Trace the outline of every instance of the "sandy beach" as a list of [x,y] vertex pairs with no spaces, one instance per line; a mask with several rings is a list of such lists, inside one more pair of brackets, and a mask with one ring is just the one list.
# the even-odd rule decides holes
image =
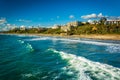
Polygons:
[[[54,36],[67,37],[80,38],[85,38],[94,39],[107,40],[120,40],[120,35],[115,35],[117,34],[113,35],[98,35],[93,34],[89,35],[76,35],[66,36],[54,35],[45,35],[48,36]],[[43,34],[43,36],[44,36],[44,35]]]
[[92,34],[90,35],[79,35],[79,37],[84,38],[99,39],[104,40],[120,40],[120,35],[116,34],[107,34],[103,35],[99,34]]
[[[103,34],[105,35],[97,34],[91,34],[87,35],[83,34],[79,35],[66,35],[52,34],[12,34],[15,35],[25,35],[38,36],[45,36],[58,37],[71,38],[84,38],[93,39],[106,40],[120,40],[120,34]],[[12,33],[8,33],[6,34],[10,34]]]

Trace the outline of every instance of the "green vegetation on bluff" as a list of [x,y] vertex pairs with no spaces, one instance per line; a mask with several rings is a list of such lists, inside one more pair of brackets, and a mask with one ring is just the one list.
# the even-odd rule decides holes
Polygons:
[[[38,33],[43,34],[58,34],[69,35],[73,35],[88,34],[120,34],[120,24],[112,23],[111,25],[111,21],[109,24],[105,24],[106,20],[106,18],[101,18],[99,21],[99,22],[94,21],[94,24],[92,24],[88,23],[88,22],[84,24],[82,22],[78,22],[81,24],[78,26],[70,26],[72,25],[65,27],[67,26],[60,26],[56,28],[17,28],[7,31],[3,32],[6,33],[32,33],[36,34],[34,33],[40,34]],[[74,25],[74,22],[71,23]],[[77,24],[76,21],[75,24]],[[67,29],[69,30],[64,30]]]
[[77,26],[79,27],[75,28],[71,31],[70,32],[74,34],[79,34],[77,35],[82,34],[120,34],[120,24],[119,26],[115,25],[110,25],[96,24],[97,25],[91,24],[93,25],[88,24],[87,25]]
[[28,28],[24,30],[20,30],[19,28],[16,28],[12,30],[6,31],[6,33],[34,33],[49,34],[56,34],[67,33],[69,35],[73,35],[88,34],[120,34],[120,25],[110,25],[98,24],[94,25],[96,24],[85,24],[80,26],[74,27],[70,30],[72,31],[63,32],[65,31],[63,31],[59,28],[55,29],[49,28]]

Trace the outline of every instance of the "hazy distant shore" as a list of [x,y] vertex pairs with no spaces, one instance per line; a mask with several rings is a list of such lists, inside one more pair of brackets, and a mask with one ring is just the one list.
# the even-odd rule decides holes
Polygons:
[[[58,37],[71,38],[83,38],[94,39],[107,40],[120,40],[120,34],[103,34],[105,35],[99,34],[92,34],[86,35],[88,34],[74,35],[66,35],[52,34],[25,34],[21,33],[23,34],[18,34],[19,35],[25,35],[38,36],[49,36]],[[0,33],[3,34],[10,34],[17,35],[16,33]]]

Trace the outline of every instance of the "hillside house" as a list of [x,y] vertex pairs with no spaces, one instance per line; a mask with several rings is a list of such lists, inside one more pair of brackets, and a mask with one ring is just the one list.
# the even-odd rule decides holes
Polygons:
[[115,24],[120,25],[120,20],[107,20],[107,22],[106,20],[104,24],[107,25],[111,25]]

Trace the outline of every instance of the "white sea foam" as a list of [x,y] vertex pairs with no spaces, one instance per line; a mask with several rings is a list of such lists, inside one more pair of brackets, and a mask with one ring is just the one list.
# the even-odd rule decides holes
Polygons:
[[19,80],[29,80],[31,78],[35,78],[35,80],[37,79],[38,80],[49,80],[47,78],[49,77],[45,75],[46,76],[39,77],[38,75],[42,73],[37,72],[35,73],[30,73],[22,74],[21,73],[22,79]]
[[104,49],[110,53],[115,53],[115,52],[119,53],[120,51],[120,44],[112,43],[103,42],[90,40],[86,40],[76,39],[72,39],[62,38],[48,37],[40,37],[38,38],[29,39],[27,40],[32,41],[45,40],[50,40],[54,41],[52,42],[61,41],[61,43],[71,44],[72,43],[78,43],[89,44],[101,46],[106,46],[106,49]]
[[117,45],[118,46],[120,44],[111,43],[101,42],[90,40],[86,40],[74,39],[59,39],[67,42],[75,42],[87,44],[98,45],[107,46],[114,45],[112,46]]
[[19,40],[18,41],[23,44],[24,42],[25,41]]
[[27,74],[22,74],[23,77],[30,77],[35,76],[33,74],[29,73]]
[[27,39],[27,41],[32,41],[45,40],[49,40],[58,41],[58,40],[66,42],[66,43],[70,42],[74,42],[77,43],[75,42],[80,43],[89,44],[96,45],[107,46],[111,46],[111,45],[115,46],[119,46],[120,44],[112,43],[100,42],[91,40],[87,40],[75,39],[62,38],[48,37],[41,37],[37,38]]
[[16,34],[18,35],[15,34],[15,36],[22,37],[26,37],[26,35],[20,35]]
[[38,38],[26,39],[26,41],[36,41],[43,40],[47,40],[51,38],[47,37],[40,37],[42,38]]
[[107,46],[106,51],[108,51],[110,53],[120,53],[120,46]]
[[30,49],[31,52],[34,51],[34,50],[31,44],[27,43],[26,46],[26,48]]
[[[22,34],[14,34],[15,36],[22,37],[38,37],[34,35],[30,35]],[[13,34],[12,33],[12,35],[13,35]]]
[[31,44],[27,43],[26,43],[22,40],[18,40],[18,42],[19,42],[25,46],[25,47],[31,51],[35,51],[34,50]]
[[[63,67],[63,70],[67,72],[69,68],[70,69],[73,69],[74,67],[74,70],[78,71],[77,78],[77,80],[95,80],[93,79],[100,80],[120,80],[120,68],[118,68],[105,64],[100,63],[98,62],[94,62],[87,59],[83,57],[77,56],[73,54],[69,54],[61,51],[57,51],[53,49],[49,49],[49,50],[55,52],[53,53],[58,53],[61,57],[63,60],[68,60],[68,62],[70,65],[66,67]],[[72,72],[68,72],[68,74],[72,74]]]

